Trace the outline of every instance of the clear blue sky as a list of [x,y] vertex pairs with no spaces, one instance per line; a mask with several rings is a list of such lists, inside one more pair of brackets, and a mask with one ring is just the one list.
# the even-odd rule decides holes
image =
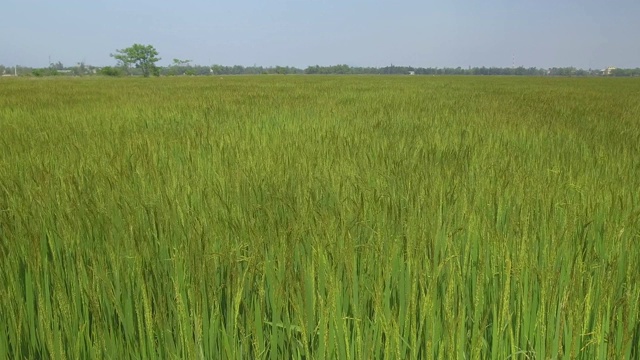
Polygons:
[[162,58],[160,65],[170,64],[173,58],[192,59],[197,64],[296,66],[346,64],[357,66],[409,65],[426,67],[511,66],[514,54],[516,65],[542,67],[575,66],[581,68],[640,67],[640,0],[537,0],[434,1],[426,0],[367,1],[309,0],[251,0],[229,1],[185,0],[179,1],[151,0],[111,0],[101,1],[81,0],[3,0],[0,9],[0,64],[45,67],[49,61],[72,65],[81,61],[94,65],[116,64],[109,54],[134,43],[153,44]]

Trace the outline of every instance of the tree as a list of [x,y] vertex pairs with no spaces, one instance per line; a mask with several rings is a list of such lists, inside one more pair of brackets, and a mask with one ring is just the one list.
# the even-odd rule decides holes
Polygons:
[[211,70],[210,72],[215,75],[221,75],[223,72],[223,66],[218,64],[215,64],[211,66]]
[[169,66],[167,73],[169,75],[180,75],[178,74],[194,75],[195,73],[190,64],[193,60],[183,60],[175,58],[173,60],[173,64]]
[[77,76],[82,76],[86,74],[86,67],[84,61],[80,62],[78,62],[76,66],[72,69],[72,73]]
[[141,69],[143,76],[147,77],[151,75],[159,75],[159,70],[156,66],[155,63],[161,59],[157,57],[158,53],[152,45],[133,44],[131,47],[117,50],[115,54],[110,55],[117,60],[127,69],[132,65],[135,65],[135,67]]
[[176,66],[189,66],[189,63],[193,61],[191,60],[182,60],[175,58],[173,60],[173,65]]
[[62,70],[64,69],[64,65],[59,61],[56,63],[51,63],[50,65],[50,69],[55,70]]

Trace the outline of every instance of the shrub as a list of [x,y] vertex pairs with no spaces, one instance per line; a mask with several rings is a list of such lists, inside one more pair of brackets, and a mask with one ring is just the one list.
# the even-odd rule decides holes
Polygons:
[[115,77],[118,76],[122,76],[123,74],[122,70],[116,67],[106,66],[108,67],[105,67],[100,70],[100,74],[106,76],[111,76]]

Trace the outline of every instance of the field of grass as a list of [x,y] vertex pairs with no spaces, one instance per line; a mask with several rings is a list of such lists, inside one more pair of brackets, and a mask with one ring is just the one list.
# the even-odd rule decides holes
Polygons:
[[201,359],[480,359],[634,359],[640,358],[640,81],[636,79],[507,78],[492,77],[257,77],[124,79],[0,79],[0,359]]

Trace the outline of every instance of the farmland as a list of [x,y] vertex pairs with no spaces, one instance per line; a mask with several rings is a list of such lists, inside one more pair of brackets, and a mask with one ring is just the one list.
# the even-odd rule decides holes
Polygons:
[[0,358],[225,359],[347,359],[536,358],[622,359],[640,357],[640,85],[639,79],[386,76],[256,76],[234,77],[0,79]]

